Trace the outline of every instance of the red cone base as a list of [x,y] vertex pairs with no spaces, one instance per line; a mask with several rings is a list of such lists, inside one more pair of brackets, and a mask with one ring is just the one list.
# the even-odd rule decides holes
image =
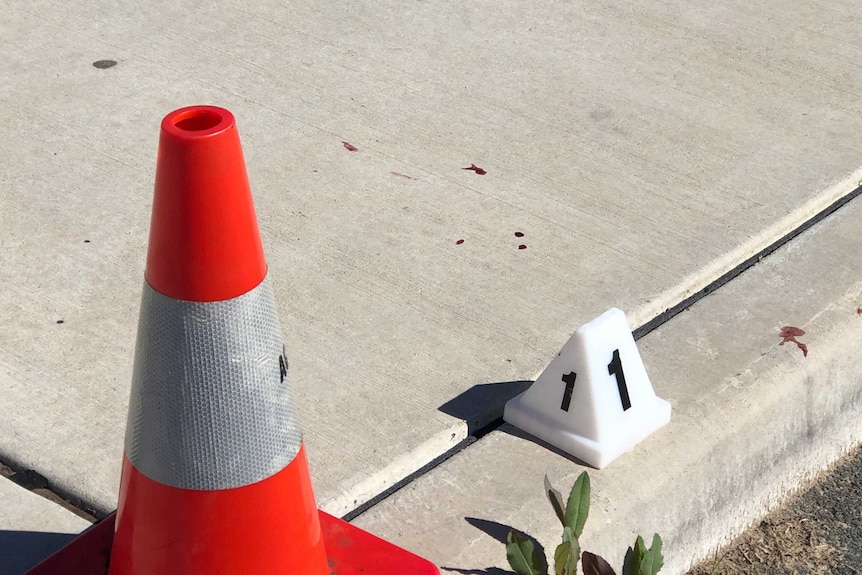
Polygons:
[[[438,567],[426,560],[324,512],[319,510],[319,519],[331,575],[439,575]],[[115,513],[88,529],[66,546],[30,570],[24,575],[104,575],[108,574],[115,522]]]
[[123,458],[122,477],[110,573],[116,574],[275,573],[326,573],[326,560],[304,447],[301,447],[294,460],[281,471],[256,483],[236,488],[216,490],[194,490],[171,487],[152,480],[135,469],[127,457]]

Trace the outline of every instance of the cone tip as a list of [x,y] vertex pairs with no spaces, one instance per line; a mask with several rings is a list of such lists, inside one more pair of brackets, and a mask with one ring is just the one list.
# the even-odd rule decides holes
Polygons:
[[266,274],[266,264],[234,114],[220,107],[199,105],[177,109],[162,119],[149,244],[145,277],[151,287],[164,295],[179,299],[199,302],[224,300],[239,296],[257,286]]
[[162,120],[161,127],[163,133],[184,140],[198,139],[222,132],[233,127],[236,123],[233,114],[226,109],[214,106],[196,105],[178,109],[166,115]]

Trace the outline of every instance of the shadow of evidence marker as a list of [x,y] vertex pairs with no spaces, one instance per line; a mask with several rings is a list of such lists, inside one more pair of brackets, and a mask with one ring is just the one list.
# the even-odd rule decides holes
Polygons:
[[474,386],[448,401],[438,408],[443,413],[463,420],[467,424],[469,436],[494,423],[502,420],[503,410],[507,401],[524,391],[533,383],[528,380],[479,384]]

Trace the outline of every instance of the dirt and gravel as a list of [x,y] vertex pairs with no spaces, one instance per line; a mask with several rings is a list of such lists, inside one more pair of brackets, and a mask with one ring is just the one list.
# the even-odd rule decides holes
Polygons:
[[804,486],[783,506],[773,512],[739,537],[725,549],[718,551],[714,558],[699,565],[690,571],[689,575],[815,575],[827,574],[846,575],[862,573],[862,449],[858,448],[808,485]]

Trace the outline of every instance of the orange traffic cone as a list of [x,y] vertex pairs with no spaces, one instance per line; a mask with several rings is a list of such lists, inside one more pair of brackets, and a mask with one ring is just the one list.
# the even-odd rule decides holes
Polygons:
[[170,113],[162,122],[149,246],[143,292],[110,575],[208,573],[329,573],[301,435],[294,411],[282,341],[234,116],[219,108],[195,107]]
[[31,572],[39,575],[96,573],[94,550],[110,544],[109,575],[198,575],[246,573],[258,575],[395,575],[438,575],[438,569],[429,562],[317,510],[292,394],[287,380],[288,368],[237,130],[232,113],[220,108],[201,106],[177,110],[164,118],[161,127],[151,228],[137,340],[118,507],[112,541],[100,525]]

